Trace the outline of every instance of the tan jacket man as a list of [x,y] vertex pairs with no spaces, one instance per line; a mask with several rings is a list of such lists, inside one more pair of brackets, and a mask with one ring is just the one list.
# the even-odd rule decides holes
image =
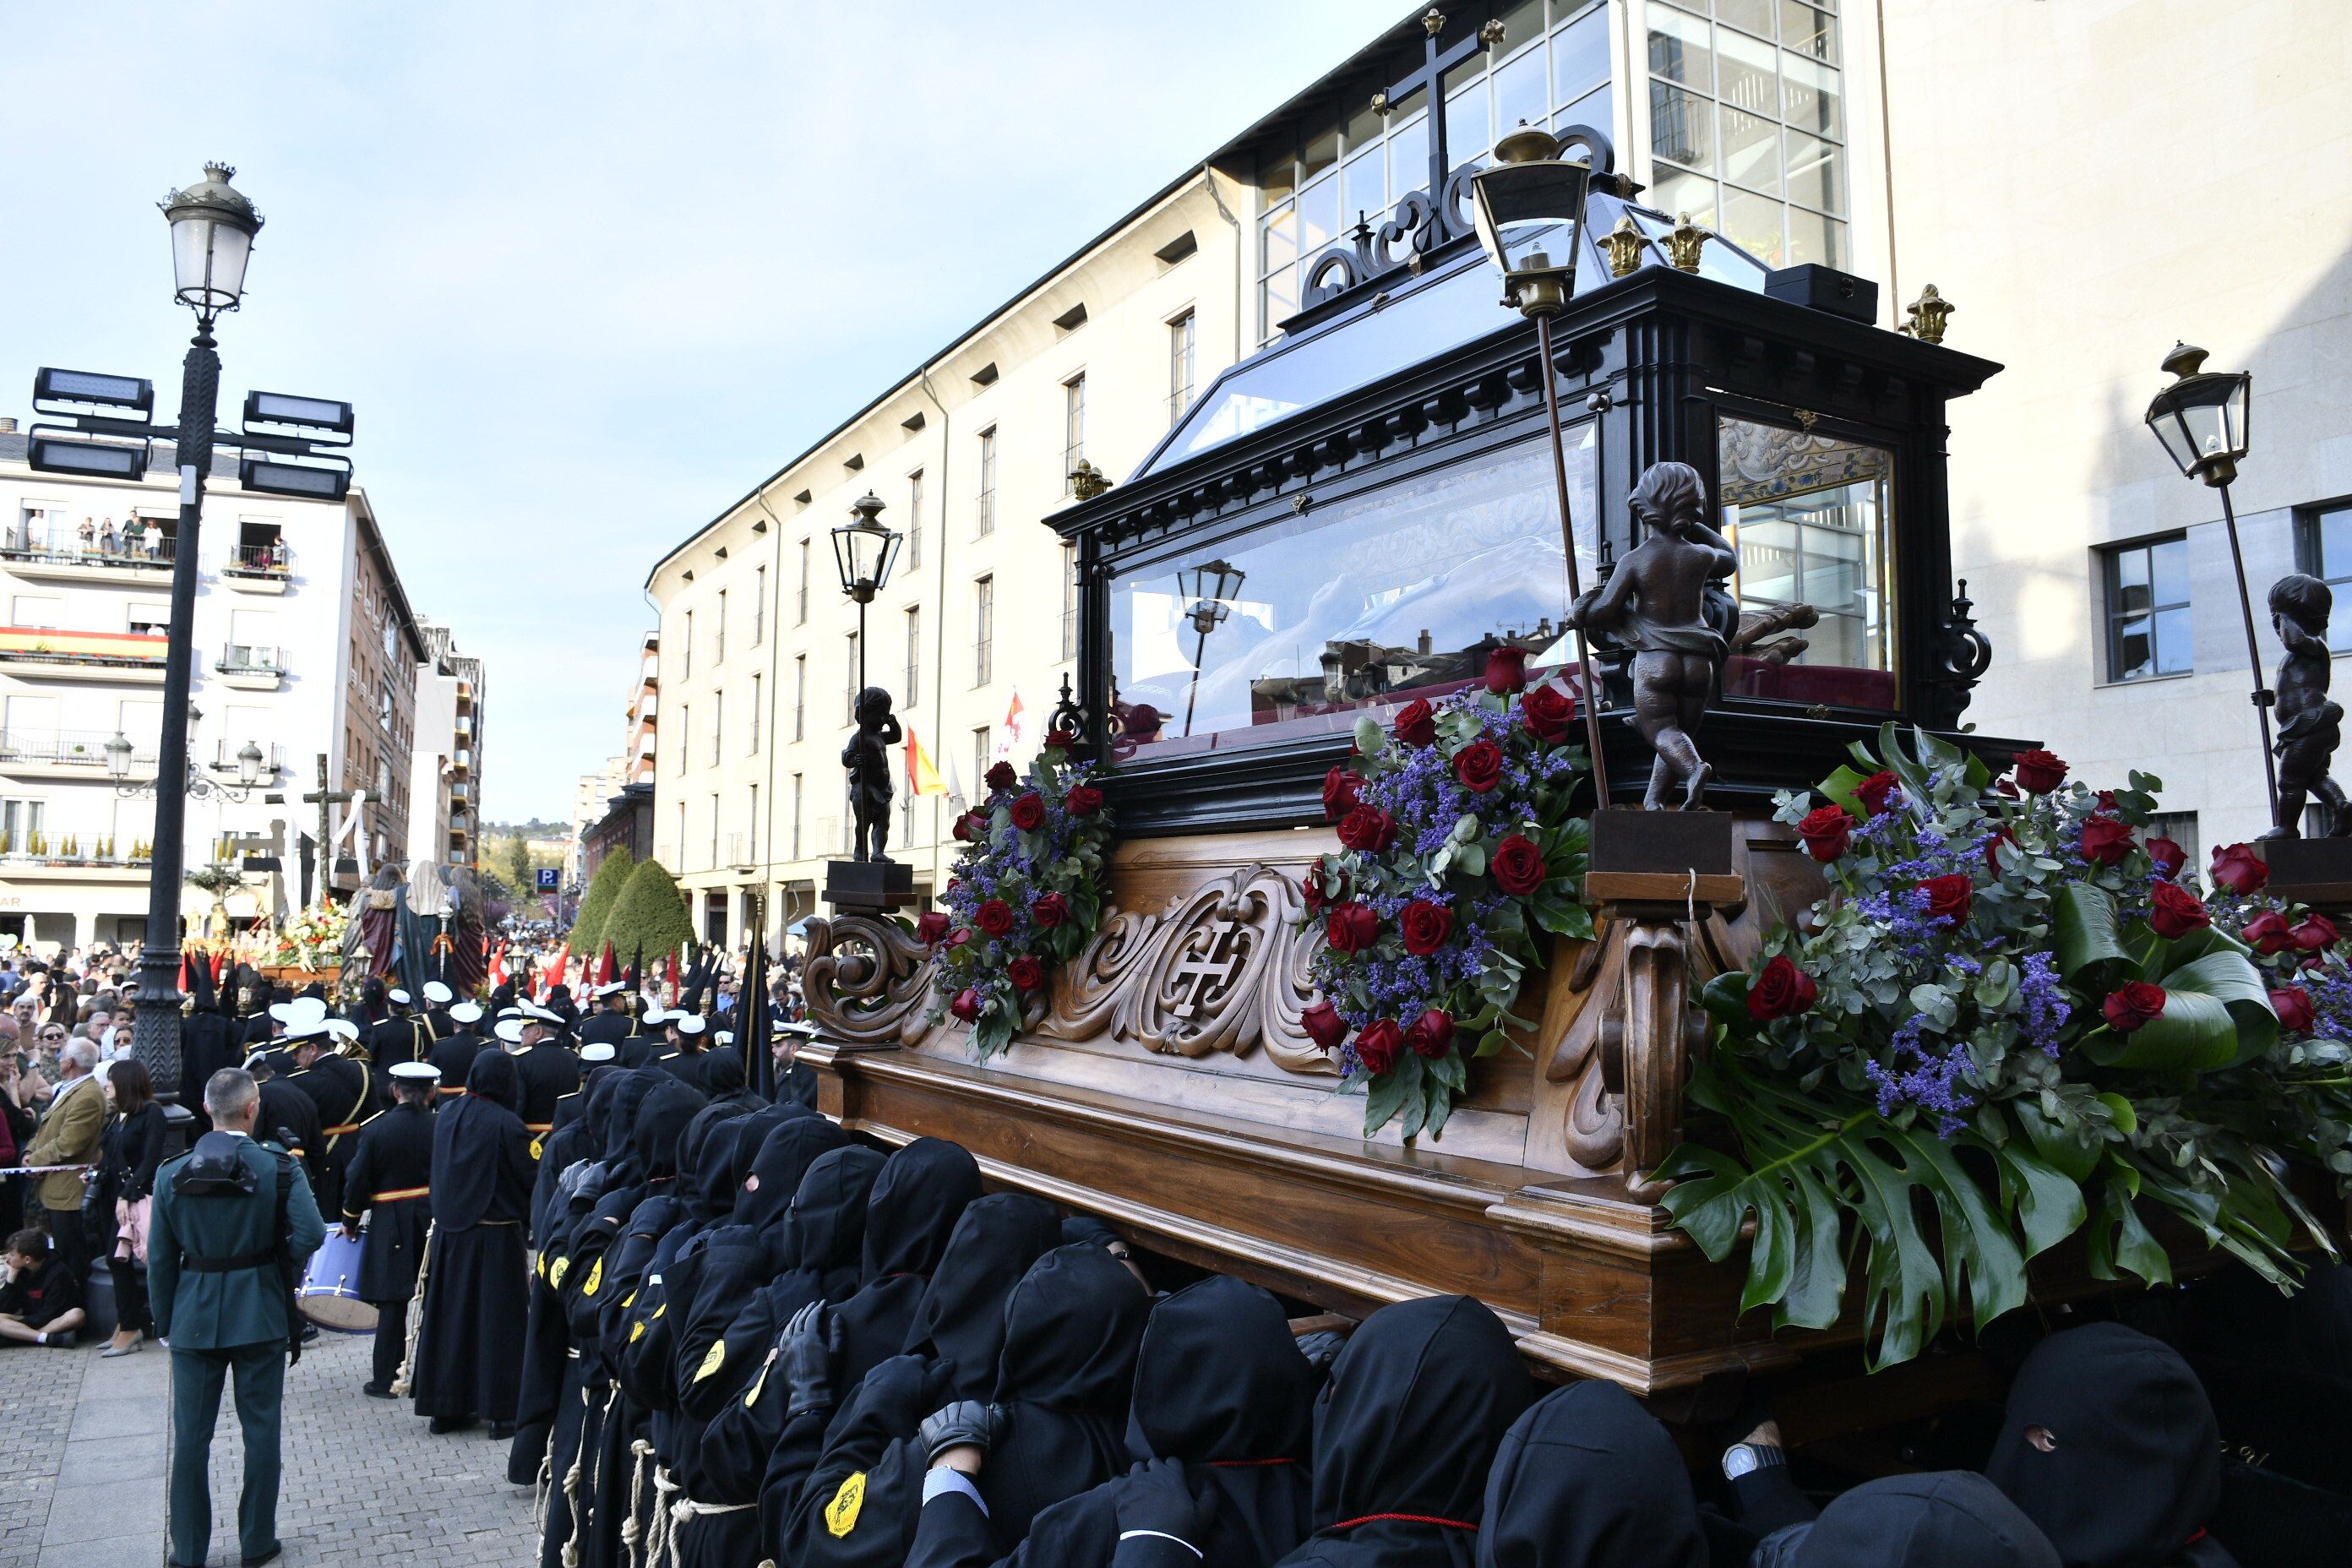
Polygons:
[[[29,1166],[96,1163],[108,1110],[103,1085],[91,1074],[96,1050],[87,1040],[71,1041],[58,1058],[60,1068],[71,1073],[55,1089],[48,1111],[22,1159]],[[60,1172],[39,1178],[38,1194],[41,1207],[52,1211],[79,1211],[85,1185],[79,1172]]]

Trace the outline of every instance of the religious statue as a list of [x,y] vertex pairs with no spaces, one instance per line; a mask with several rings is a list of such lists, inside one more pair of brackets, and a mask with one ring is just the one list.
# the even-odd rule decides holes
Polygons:
[[2333,595],[2325,581],[2302,574],[2292,574],[2274,582],[2267,595],[2273,626],[2284,650],[2276,679],[2275,707],[2279,723],[2273,747],[2278,762],[2276,817],[2265,838],[2298,837],[2307,795],[2315,795],[2329,812],[2327,837],[2352,837],[2352,803],[2329,774],[2330,760],[2341,739],[2342,708],[2328,697],[2332,658],[2326,635]]
[[889,862],[884,851],[894,788],[888,748],[902,739],[901,726],[891,710],[891,696],[881,687],[866,687],[858,693],[854,709],[858,731],[845,747],[840,758],[848,774],[855,831],[853,861]]
[[1680,462],[1662,462],[1646,469],[1631,497],[1632,511],[1647,536],[1614,566],[1606,582],[1580,597],[1570,616],[1587,634],[1608,637],[1630,649],[1634,723],[1656,753],[1643,808],[1663,809],[1668,789],[1679,784],[1685,810],[1701,808],[1712,770],[1700,756],[1692,739],[1716,689],[1729,642],[1709,602],[1725,596],[1711,586],[1735,571],[1738,562],[1732,543],[1707,522],[1705,484],[1696,469]]

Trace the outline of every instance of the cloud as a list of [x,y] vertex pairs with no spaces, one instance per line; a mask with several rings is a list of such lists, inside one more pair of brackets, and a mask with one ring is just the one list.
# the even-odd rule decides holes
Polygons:
[[224,398],[251,386],[351,399],[358,407],[357,476],[374,501],[411,602],[488,660],[483,806],[488,819],[567,816],[573,781],[617,749],[638,637],[653,619],[639,586],[652,560],[948,339],[1397,17],[1367,0],[1202,0],[1184,7],[1034,0],[1019,5],[190,5],[38,8],[12,15],[0,68],[0,132],[12,153],[12,240],[1,249],[0,412],[15,412],[42,363],[150,375],[168,388],[188,325],[169,301],[163,226],[152,202],[224,157],[266,214],[246,310],[223,327]]

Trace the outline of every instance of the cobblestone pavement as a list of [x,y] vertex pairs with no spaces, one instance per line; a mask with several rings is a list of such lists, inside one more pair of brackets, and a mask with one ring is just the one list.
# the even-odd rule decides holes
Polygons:
[[[409,1563],[455,1568],[518,1568],[535,1560],[532,1492],[505,1481],[506,1443],[490,1441],[484,1430],[434,1437],[406,1401],[370,1400],[359,1391],[371,1367],[369,1337],[329,1333],[310,1346],[288,1375],[282,1420],[284,1476],[278,1518],[286,1568]],[[143,1568],[164,1562],[163,1436],[168,1421],[168,1352],[152,1343],[142,1354],[101,1363],[95,1350],[0,1352],[0,1568]],[[225,1391],[210,1462],[215,1517],[211,1564],[236,1564],[236,1501],[242,1473],[242,1448],[231,1395]]]

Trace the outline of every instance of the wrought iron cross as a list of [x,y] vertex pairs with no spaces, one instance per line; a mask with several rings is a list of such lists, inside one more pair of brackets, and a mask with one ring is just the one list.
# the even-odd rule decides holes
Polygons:
[[320,752],[316,758],[318,789],[299,796],[303,804],[317,804],[319,815],[318,835],[312,853],[305,858],[303,900],[306,905],[311,900],[312,889],[309,883],[312,865],[317,868],[317,890],[322,902],[330,881],[331,805],[350,803],[354,797],[354,791],[332,791],[329,787],[329,757]]

